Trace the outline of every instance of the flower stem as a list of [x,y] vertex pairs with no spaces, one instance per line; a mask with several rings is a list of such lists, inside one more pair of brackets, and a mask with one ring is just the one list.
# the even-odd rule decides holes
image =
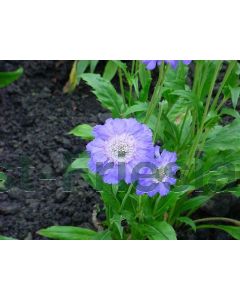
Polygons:
[[154,133],[153,141],[156,142],[156,139],[160,123],[160,121],[162,114],[162,106],[160,102],[159,105],[159,110],[156,124],[155,128]]
[[193,92],[197,93],[199,83],[200,73],[201,73],[200,70],[201,65],[199,61],[197,61],[195,66],[194,75],[194,79],[193,86],[192,88]]
[[219,112],[219,111],[222,107],[229,99],[230,98],[226,96],[224,97],[223,98],[219,105],[216,109],[217,112]]
[[221,221],[225,222],[232,223],[237,226],[240,226],[240,221],[238,220],[233,219],[229,218],[221,217],[208,217],[210,218],[206,218],[194,220],[194,223],[210,222],[215,221]]
[[211,109],[215,109],[216,106],[218,102],[219,98],[220,95],[228,79],[231,74],[231,73],[237,62],[235,61],[231,61],[226,72],[219,89],[218,90],[218,91],[213,101],[213,103]]
[[138,199],[138,217],[140,222],[144,221],[143,220],[143,214],[142,199],[142,195],[140,195]]
[[166,69],[164,64],[163,61],[159,69],[159,75],[158,80],[153,93],[148,109],[146,113],[146,117],[145,118],[144,123],[147,123],[154,110],[155,109],[157,104],[161,97],[162,88],[164,80],[164,76],[167,70],[168,66],[167,64]]
[[[132,82],[130,82],[129,85],[129,103],[130,107],[132,103],[132,94],[133,86]],[[132,79],[134,73],[135,65],[135,60],[132,61],[131,72],[131,81]]]
[[158,205],[160,201],[161,197],[161,195],[159,195],[155,202],[155,203],[153,211],[153,215],[155,215],[157,211]]
[[121,210],[122,210],[130,193],[133,187],[133,184],[131,184],[128,189],[126,194],[125,194],[123,199],[122,202],[120,209]]
[[123,83],[122,72],[121,68],[118,68],[118,72],[120,87],[121,93],[123,100],[125,110],[127,108],[126,104],[126,101],[125,96]]
[[191,172],[193,161],[200,139],[201,139],[204,128],[205,123],[209,110],[212,95],[216,80],[217,80],[218,74],[221,68],[222,62],[223,61],[219,61],[216,67],[212,80],[209,91],[207,100],[206,101],[205,109],[203,115],[199,131],[198,131],[192,147],[190,150],[188,167],[189,165],[189,171],[184,173],[187,178],[186,174],[187,172],[187,175]]

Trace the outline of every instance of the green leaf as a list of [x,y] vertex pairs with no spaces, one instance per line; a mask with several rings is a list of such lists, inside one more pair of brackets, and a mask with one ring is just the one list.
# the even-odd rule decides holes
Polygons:
[[0,235],[0,240],[16,240],[13,238],[4,236]]
[[23,68],[20,68],[15,71],[9,72],[0,72],[0,88],[3,88],[9,85],[15,81],[16,80],[20,78],[20,77],[23,73]]
[[235,119],[232,123],[223,127],[221,126],[215,126],[213,130],[210,132],[207,140],[205,146],[205,151],[209,151],[216,152],[228,150],[239,151],[240,149],[240,119]]
[[138,77],[133,77],[132,81],[134,88],[137,98],[139,98],[139,86]]
[[90,64],[90,61],[88,60],[80,60],[82,61],[77,61],[76,68],[76,75],[77,83],[79,84],[81,77],[82,73],[83,74]]
[[234,226],[219,225],[217,226],[218,228],[219,229],[223,230],[233,237],[238,240],[240,239],[240,227]]
[[97,60],[90,60],[90,72],[93,73],[94,73],[94,72],[99,61]]
[[126,74],[127,72],[127,67],[126,63],[121,62],[123,61],[117,60],[112,61]]
[[183,102],[185,103],[183,104],[189,104],[189,103],[198,101],[197,97],[196,96],[192,91],[182,90],[176,90],[171,93],[173,95],[179,96],[182,101]]
[[238,111],[233,109],[224,107],[221,111],[221,116],[223,115],[227,115],[231,116],[235,118],[240,118],[240,115]]
[[108,230],[104,231],[98,232],[97,231],[95,240],[112,240],[111,234],[112,233]]
[[240,185],[236,186],[238,187],[231,188],[227,190],[229,192],[235,196],[238,197],[240,197]]
[[76,87],[79,83],[81,78],[81,76],[85,71],[89,65],[90,63],[90,61],[89,60],[77,61],[78,60],[74,61],[74,62],[70,73],[68,82],[65,84],[64,89],[63,88],[64,93],[70,93],[74,91]]
[[101,103],[103,107],[109,109],[112,113],[114,118],[115,117],[121,117],[121,114],[123,106],[123,100],[121,96],[117,93],[113,85],[107,80],[101,77],[100,75],[96,74],[91,74],[87,73],[82,75],[83,80],[87,82],[87,84],[91,86],[93,88],[93,92]]
[[0,172],[0,181],[4,181],[8,178],[7,177],[3,172]]
[[240,87],[230,87],[231,97],[231,98],[233,105],[234,109],[236,109],[238,102],[240,94]]
[[216,70],[217,64],[218,66],[218,61],[199,61],[197,62],[200,68],[201,76],[201,85],[200,83],[201,88],[201,92],[200,99],[203,99],[208,95],[213,77]]
[[66,240],[93,240],[97,239],[97,232],[94,231],[89,229],[77,227],[69,226],[52,226],[45,229],[38,230],[38,234],[45,237],[53,239]]
[[118,69],[118,65],[113,61],[110,60],[106,65],[104,70],[103,77],[105,79],[109,81],[111,81],[114,77],[116,74]]
[[120,239],[124,238],[123,237],[123,228],[121,224],[121,223],[123,219],[124,218],[120,215],[116,214],[114,214],[112,218],[110,220],[111,225],[113,225],[117,228],[119,236],[120,236]]
[[148,85],[149,85],[149,82],[151,82],[151,72],[148,70],[147,69],[145,65],[141,63],[139,65],[139,77],[142,88],[143,88]]
[[149,239],[156,240],[177,240],[175,231],[171,225],[164,221],[160,222],[155,222],[149,225],[148,224],[144,225],[145,233],[149,238]]
[[222,230],[226,232],[231,236],[237,240],[240,240],[240,226],[236,226],[220,225],[211,225],[206,224],[198,226],[197,225],[197,229],[202,229],[209,228]]
[[120,204],[118,200],[117,200],[115,195],[112,193],[108,191],[104,190],[100,192],[101,196],[102,199],[106,207],[111,207],[111,209],[115,210],[113,211],[118,211],[120,208]]
[[82,157],[78,158],[72,162],[72,164],[68,167],[67,172],[69,172],[79,169],[88,169],[88,164],[89,158],[88,156],[84,157],[86,156],[80,156]]
[[90,125],[86,124],[81,124],[83,125],[79,125],[70,131],[70,134],[73,134],[75,136],[80,137],[86,140],[92,140],[94,137],[92,133],[92,129],[93,129]]
[[190,108],[191,104],[192,103],[187,100],[180,98],[172,105],[167,114],[168,117],[170,121],[175,122],[173,123],[180,124],[181,122],[177,120],[179,119],[182,120],[184,117],[186,113],[188,108]]
[[192,219],[188,217],[184,217],[186,216],[182,217],[179,217],[177,220],[185,224],[190,226],[194,232],[195,230],[196,232],[196,225]]
[[3,190],[5,187],[5,181],[7,180],[7,176],[2,172],[0,172],[0,190]]
[[125,113],[125,116],[129,116],[129,115],[134,113],[137,112],[143,112],[147,111],[148,105],[148,103],[139,103],[141,104],[136,104],[128,108]]
[[168,69],[165,75],[164,82],[164,87],[166,87],[171,90],[173,91],[180,90],[184,90],[185,88],[187,72],[188,72],[188,67],[185,65],[180,63],[177,68],[177,70],[176,70],[172,68],[168,68]]
[[193,211],[199,208],[210,199],[211,196],[209,195],[200,195],[202,196],[193,197],[195,198],[188,199],[183,203],[180,209],[180,212]]
[[157,211],[157,216],[163,217],[163,214],[170,208],[175,205],[180,198],[185,194],[186,194],[189,192],[194,190],[194,186],[188,185],[179,185],[181,186],[176,186],[169,194],[164,197],[164,201],[162,201],[162,204]]
[[[226,98],[231,97],[233,96],[231,89],[235,89],[235,88],[239,87],[239,83],[240,83],[239,79],[238,70],[238,66],[236,62],[232,61],[230,62],[229,60],[229,65],[231,64],[235,64],[235,65],[231,71],[231,72],[223,87],[223,93]],[[235,91],[233,90],[234,95],[236,92],[236,96],[235,94],[234,97],[236,97],[238,92],[237,90]]]
[[213,191],[216,192],[222,190],[226,184],[233,182],[240,178],[240,162],[239,158],[240,154],[240,151],[234,151],[230,150],[226,151],[221,151],[216,154],[217,150],[204,154],[201,160],[197,160],[195,172],[191,175],[190,183],[194,185],[197,189],[204,188],[205,194],[207,190],[211,195]]

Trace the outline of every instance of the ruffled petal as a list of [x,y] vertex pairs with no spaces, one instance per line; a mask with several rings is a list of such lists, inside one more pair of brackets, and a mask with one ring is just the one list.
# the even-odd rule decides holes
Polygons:
[[116,184],[122,179],[121,172],[117,165],[114,165],[113,167],[109,169],[103,174],[102,173],[103,179],[103,180],[105,183],[112,184]]
[[152,70],[155,69],[157,62],[156,60],[150,60],[147,64],[147,68],[148,70]]
[[168,194],[170,190],[169,185],[166,183],[159,183],[158,187],[158,191],[161,196],[164,196]]
[[177,159],[177,156],[175,152],[170,152],[166,150],[163,150],[161,154],[160,160],[161,159],[164,163],[164,165],[166,165],[170,163],[175,163]]

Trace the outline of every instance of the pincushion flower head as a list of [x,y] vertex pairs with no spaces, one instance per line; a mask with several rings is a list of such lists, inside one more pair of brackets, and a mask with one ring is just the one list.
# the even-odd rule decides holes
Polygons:
[[[157,66],[161,65],[162,61],[163,60],[143,60],[142,62],[147,66],[145,67],[149,70],[152,70],[156,68],[156,66]],[[163,61],[167,64],[170,64],[171,67],[175,69],[176,69],[179,63],[179,60],[165,60]],[[190,64],[191,62],[191,60],[182,60],[182,62],[186,65]]]
[[96,125],[93,130],[94,140],[87,144],[87,150],[90,155],[89,167],[92,172],[100,174],[102,177],[104,182],[110,184],[117,184],[120,180],[124,180],[126,183],[130,183],[134,181],[133,174],[133,170],[136,165],[143,162],[148,161],[154,157],[154,147],[152,141],[152,132],[147,126],[137,122],[134,118],[124,119],[110,119],[106,120],[104,125]]
[[136,193],[140,195],[143,194],[147,194],[151,197],[157,194],[164,196],[168,194],[170,190],[170,186],[175,184],[176,180],[174,177],[178,169],[176,162],[177,156],[175,152],[170,152],[164,149],[160,154],[160,147],[156,145],[155,150],[155,159],[151,161],[148,167],[144,167],[142,170],[141,175],[139,175],[138,184],[137,188]]

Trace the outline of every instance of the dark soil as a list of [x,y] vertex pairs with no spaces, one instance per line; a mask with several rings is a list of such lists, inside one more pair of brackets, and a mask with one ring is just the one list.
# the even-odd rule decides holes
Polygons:
[[[68,79],[72,61],[0,61],[0,71],[13,70],[20,66],[24,67],[24,75],[16,82],[7,88],[0,91],[0,166],[5,169],[8,176],[7,191],[0,194],[0,234],[20,239],[42,239],[36,232],[40,229],[53,225],[70,225],[94,228],[92,221],[92,213],[96,204],[101,206],[101,201],[97,193],[83,180],[78,172],[66,175],[66,169],[73,159],[85,149],[85,142],[68,134],[70,130],[78,124],[85,123],[93,125],[104,122],[110,115],[104,111],[91,93],[88,87],[82,83],[71,95],[63,93],[63,87]],[[212,201],[199,212],[197,217],[220,216],[240,218],[240,200],[228,195]],[[214,230],[199,231],[195,234],[184,228],[178,234],[179,239],[229,239],[227,234]]]
[[65,175],[66,169],[72,160],[85,149],[85,143],[78,138],[72,137],[67,133],[75,126],[82,123],[88,123],[93,125],[104,122],[107,117],[99,104],[86,86],[80,86],[73,94],[69,95],[62,92],[64,85],[68,79],[72,62],[42,61],[0,62],[0,70],[12,70],[21,65],[24,69],[24,76],[6,89],[2,91],[1,98],[0,123],[0,164],[6,169],[9,179],[7,192],[0,194],[0,234],[21,239],[39,239],[36,230],[56,224],[92,227],[92,213],[95,204],[99,202],[99,196],[81,178],[78,173]]

